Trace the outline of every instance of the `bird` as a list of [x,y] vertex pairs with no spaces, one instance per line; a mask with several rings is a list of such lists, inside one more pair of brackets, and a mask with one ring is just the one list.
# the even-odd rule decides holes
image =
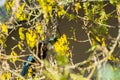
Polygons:
[[[47,55],[47,52],[50,48],[47,47],[47,45],[51,44],[52,47],[52,43],[56,41],[57,38],[51,37],[47,40],[42,41],[40,40],[37,47],[36,45],[34,48],[34,49],[37,56],[41,59],[46,59]],[[31,65],[31,63],[34,63],[35,61],[34,57],[31,55],[29,56],[28,56],[27,60],[24,64],[23,68],[21,72],[21,76],[25,76],[28,72],[28,70]]]
[[[34,57],[31,55],[27,57],[27,60],[24,64],[23,68],[21,72],[21,76],[25,76],[28,72],[28,70],[31,65],[31,63],[34,63],[35,61]],[[41,50],[40,52],[41,49],[40,49],[42,46],[43,42],[41,41],[39,41],[38,46],[38,52],[36,52],[37,51],[37,47],[34,47],[35,50],[35,53],[38,53],[39,58],[41,59],[42,57],[40,54]],[[46,53],[45,52],[47,51],[43,51],[44,53],[43,57],[46,58],[44,57],[46,57]]]

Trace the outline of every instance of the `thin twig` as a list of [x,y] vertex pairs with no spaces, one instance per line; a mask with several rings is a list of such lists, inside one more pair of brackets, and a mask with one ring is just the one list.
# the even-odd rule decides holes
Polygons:
[[13,71],[13,70],[8,69],[6,70],[18,77],[22,79],[23,80],[27,80],[19,74]]

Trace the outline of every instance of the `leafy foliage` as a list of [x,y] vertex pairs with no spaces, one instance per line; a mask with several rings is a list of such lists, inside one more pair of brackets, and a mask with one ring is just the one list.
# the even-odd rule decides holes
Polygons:
[[[107,2],[109,3],[105,3],[102,0],[93,2],[88,1],[84,2],[85,1],[81,2],[72,0],[7,0],[4,6],[5,14],[3,14],[7,16],[10,15],[10,19],[3,21],[1,21],[0,26],[0,79],[3,80],[15,80],[13,79],[20,80],[30,79],[33,80],[89,80],[94,78],[96,80],[119,80],[120,73],[119,72],[120,61],[118,55],[114,55],[114,50],[115,50],[117,46],[119,48],[118,44],[120,39],[120,35],[118,32],[118,36],[114,39],[113,36],[110,41],[109,37],[110,33],[109,34],[109,29],[111,29],[111,27],[107,22],[111,16],[118,20],[118,23],[120,22],[119,20],[120,12],[119,0],[111,0]],[[88,37],[87,41],[90,43],[90,49],[84,52],[89,52],[91,55],[85,61],[77,63],[72,63],[74,62],[72,58],[72,49],[69,47],[71,43],[70,44],[69,39],[80,43],[86,41],[80,41],[76,36],[76,32],[74,28],[70,31],[73,35],[70,39],[66,34],[60,35],[58,29],[58,19],[62,19],[67,17],[68,21],[72,20],[76,20],[76,21],[80,19],[83,24],[83,25],[79,26],[84,30],[85,30],[86,34]],[[30,55],[35,58],[35,63],[31,63],[31,65],[29,68],[28,72],[25,76],[21,76],[20,73],[23,65],[22,64],[19,68],[16,64],[19,60],[20,63],[28,62],[20,57],[25,57]],[[10,35],[14,30],[18,30],[19,40],[15,37],[11,37],[17,44],[13,47],[11,49],[11,53],[6,53],[6,47],[9,45],[6,45],[6,41],[7,41]],[[47,54],[48,54],[46,59],[42,59],[37,55],[42,55],[44,46],[43,45],[40,49],[38,43],[40,41],[44,42],[48,50]],[[116,6],[116,10],[111,12],[110,13],[106,12],[105,8],[108,4]],[[10,65],[8,64],[13,64],[15,68],[16,69],[12,69]],[[112,46],[109,46],[108,40],[112,43]],[[84,14],[83,13],[82,17],[80,11],[83,10]],[[76,68],[78,71],[78,73],[75,72]],[[49,40],[52,39],[54,38],[57,40]],[[112,15],[116,13],[116,16]],[[83,76],[87,73],[87,76]],[[119,28],[120,25],[118,25],[118,30]],[[1,18],[1,13],[0,16]],[[38,53],[40,52],[41,54]],[[26,53],[25,55],[23,54]]]

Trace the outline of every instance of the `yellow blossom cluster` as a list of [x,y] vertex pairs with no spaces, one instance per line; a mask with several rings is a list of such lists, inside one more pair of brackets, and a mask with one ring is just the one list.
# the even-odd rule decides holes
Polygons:
[[69,46],[68,48],[69,43],[65,34],[63,34],[54,45],[56,53],[59,55],[65,56],[64,55],[67,57],[69,57],[69,52],[68,54]]
[[32,48],[36,45],[37,41],[37,33],[36,35],[35,31],[29,29],[27,33],[26,31],[26,37],[27,45]]
[[10,55],[10,62],[14,63],[18,60],[18,56],[16,52],[14,51],[12,51]]
[[0,80],[10,80],[11,76],[11,73],[9,72],[3,72],[0,76]]
[[57,13],[59,17],[65,14],[66,12],[63,5],[60,5]]
[[40,4],[42,13],[44,14],[44,17],[46,20],[47,23],[52,16],[53,7],[52,9],[53,6],[55,1],[53,0],[37,0],[39,3]]
[[16,14],[16,19],[17,17],[18,21],[22,21],[27,19],[26,15],[24,11],[25,6],[26,6],[24,2],[22,5],[18,7],[18,10]]
[[19,37],[22,41],[23,40],[25,39],[24,32],[23,34],[24,29],[25,28],[21,27],[19,29]]
[[8,34],[8,30],[7,25],[3,24],[1,25],[2,31],[2,32],[6,34],[7,36]]
[[44,36],[43,25],[39,23],[36,23],[36,27],[35,28],[38,35],[39,33],[39,35],[42,41],[43,39],[44,41]]
[[7,35],[8,37],[8,28],[6,24],[2,24],[1,26],[0,24],[0,44],[1,44],[5,41],[6,37]]
[[8,14],[9,13],[10,14],[9,12],[14,5],[15,1],[16,0],[7,0],[5,4],[5,6]]
[[78,11],[81,7],[80,3],[79,2],[75,4],[75,10],[78,14]]
[[[28,46],[28,47],[32,48],[35,47],[36,43],[37,43],[38,39],[44,40],[43,32],[44,34],[43,29],[43,28],[41,24],[40,23],[36,23],[35,29],[30,29],[29,27],[29,29],[22,27],[19,28],[19,39],[20,37],[21,41],[24,41],[25,40]],[[22,43],[19,43],[18,46],[19,49],[22,50]]]

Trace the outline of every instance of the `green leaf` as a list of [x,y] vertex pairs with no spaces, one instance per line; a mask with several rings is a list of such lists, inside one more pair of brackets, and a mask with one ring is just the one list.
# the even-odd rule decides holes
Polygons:
[[94,50],[96,50],[94,49],[98,46],[96,45],[94,45],[86,52],[90,52]]
[[82,75],[78,74],[75,74],[71,73],[70,76],[72,79],[73,80],[90,80],[86,78],[85,79]]
[[64,56],[60,55],[57,55],[57,61],[58,65],[65,66],[67,63],[68,65],[68,58],[67,57],[63,55]]

